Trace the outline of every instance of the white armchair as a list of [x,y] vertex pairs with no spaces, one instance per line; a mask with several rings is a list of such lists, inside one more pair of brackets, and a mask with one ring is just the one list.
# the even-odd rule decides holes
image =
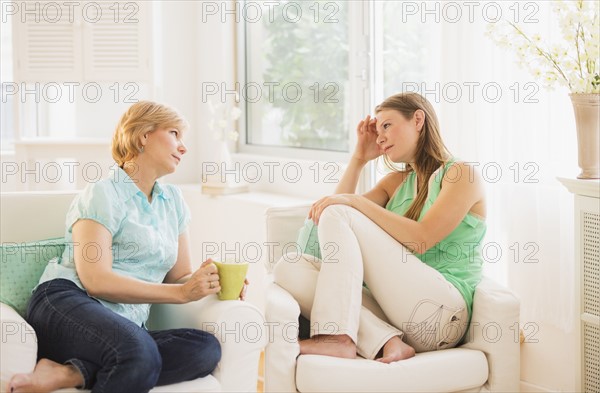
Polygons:
[[[154,305],[151,309],[151,316],[148,324],[150,329],[160,329],[180,327],[195,327],[214,333],[221,343],[222,349],[222,358],[216,370],[207,377],[172,385],[154,388],[151,392],[215,392],[224,391],[245,392],[256,391],[260,354],[266,343],[266,333],[263,315],[257,308],[247,302],[235,301],[220,301],[213,295],[200,301],[183,305]],[[2,193],[0,203],[1,212],[0,241],[3,247],[2,274],[6,274],[7,248],[44,239],[60,237],[64,235],[64,223],[67,210],[75,195],[71,192],[64,193],[58,192],[22,192],[17,193]],[[35,366],[37,353],[37,340],[34,331],[19,314],[7,304],[0,303],[0,317],[2,329],[2,336],[0,360],[0,391],[5,392],[7,383],[14,374],[31,372]],[[80,390],[70,389],[59,392],[81,392]]]
[[[520,347],[517,327],[519,319],[519,300],[508,290],[488,278],[484,278],[476,289],[471,326],[463,343],[455,348],[433,352],[421,353],[410,359],[390,364],[385,364],[361,358],[347,359],[313,355],[299,355],[298,333],[300,309],[298,304],[290,294],[274,282],[267,289],[265,314],[270,335],[265,354],[265,392],[434,392],[519,392],[520,374]],[[294,208],[272,208],[267,211],[267,241],[276,246],[272,261],[277,261],[284,250],[292,251],[291,243],[295,242],[297,232],[308,212],[308,205]]]

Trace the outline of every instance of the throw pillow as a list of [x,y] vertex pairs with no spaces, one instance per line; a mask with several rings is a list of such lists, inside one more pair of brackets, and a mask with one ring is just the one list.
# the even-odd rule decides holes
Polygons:
[[27,304],[33,289],[37,284],[46,266],[51,259],[61,256],[65,247],[64,238],[57,238],[28,243],[3,243],[0,247],[0,301],[8,305],[18,312],[21,316],[25,316]]
[[303,227],[299,231],[297,242],[301,252],[304,254],[308,254],[320,259],[321,259],[321,253],[319,245],[318,236],[318,228],[311,219],[306,218]]

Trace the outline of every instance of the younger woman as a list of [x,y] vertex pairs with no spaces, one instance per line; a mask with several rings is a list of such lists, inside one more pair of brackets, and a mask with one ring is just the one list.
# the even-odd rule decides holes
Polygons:
[[[403,93],[388,98],[375,109],[376,117],[367,116],[357,127],[358,141],[352,158],[334,195],[320,199],[312,205],[309,216],[317,227],[322,260],[305,254],[296,264],[284,256],[274,271],[275,281],[293,295],[299,303],[302,315],[311,320],[311,338],[300,342],[300,354],[316,354],[352,358],[358,353],[365,358],[387,363],[412,357],[417,352],[449,348],[458,344],[466,331],[470,317],[474,290],[481,277],[480,243],[485,233],[485,200],[481,178],[467,164],[452,157],[442,142],[438,121],[432,105],[417,93]],[[403,165],[403,170],[394,171],[383,178],[373,189],[363,195],[354,194],[360,174],[366,163],[384,154],[386,162]]]

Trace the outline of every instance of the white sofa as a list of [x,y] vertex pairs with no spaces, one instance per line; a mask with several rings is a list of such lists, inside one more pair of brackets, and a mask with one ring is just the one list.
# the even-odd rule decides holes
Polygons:
[[[197,327],[214,333],[221,342],[222,348],[222,360],[212,375],[192,381],[154,388],[151,392],[214,392],[221,391],[244,392],[256,391],[260,353],[266,344],[267,337],[263,315],[257,308],[247,302],[235,301],[219,301],[214,295],[197,302],[184,305],[153,305],[148,328],[159,329],[182,327]],[[3,245],[27,243],[45,239],[63,236],[66,212],[75,195],[71,192],[22,192],[17,193],[2,193],[0,203],[1,214],[0,241]],[[36,362],[37,346],[35,332],[16,311],[4,303],[0,303],[0,316],[2,331],[0,362],[1,382],[0,390],[4,392],[8,382],[15,373],[26,373],[32,371]],[[62,391],[63,392],[80,391],[73,389]]]
[[[267,290],[265,315],[270,336],[265,353],[265,392],[456,392],[460,391],[479,392],[519,392],[520,368],[520,348],[518,328],[519,314],[519,300],[508,290],[488,278],[484,278],[476,289],[471,326],[466,339],[459,347],[435,352],[419,353],[414,358],[390,364],[386,364],[364,359],[345,359],[312,355],[299,355],[298,335],[300,307],[291,295],[277,284],[271,283]],[[267,211],[267,236],[269,244],[276,245],[271,261],[277,261],[284,250],[293,251],[297,232],[308,212],[308,205],[294,208],[272,208]]]

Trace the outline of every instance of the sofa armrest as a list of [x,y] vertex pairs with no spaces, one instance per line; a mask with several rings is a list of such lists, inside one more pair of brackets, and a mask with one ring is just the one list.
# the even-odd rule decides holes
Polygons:
[[256,391],[257,385],[260,354],[267,342],[267,335],[264,318],[260,310],[248,302],[236,301],[219,301],[215,294],[204,298],[199,301],[182,305],[160,304],[153,305],[148,325],[152,329],[166,329],[186,327],[193,327],[207,331],[215,335],[221,343],[222,357],[218,367],[212,374],[220,383],[223,391],[247,392]]
[[296,392],[296,359],[300,353],[300,348],[298,342],[300,308],[293,296],[274,282],[268,286],[266,295],[267,303],[265,312],[269,330],[269,344],[265,351],[265,392]]
[[485,387],[492,392],[518,392],[520,388],[520,350],[519,331],[520,301],[511,291],[489,278],[484,277],[476,289],[473,304],[473,311],[470,329],[465,339],[464,348],[475,349],[484,352],[487,358],[489,370],[489,377]]
[[32,327],[13,309],[4,303],[0,303],[0,319],[2,339],[0,347],[0,357],[1,361],[0,368],[0,391],[5,392],[3,391],[14,374],[32,372],[35,366],[37,357],[37,337]]

